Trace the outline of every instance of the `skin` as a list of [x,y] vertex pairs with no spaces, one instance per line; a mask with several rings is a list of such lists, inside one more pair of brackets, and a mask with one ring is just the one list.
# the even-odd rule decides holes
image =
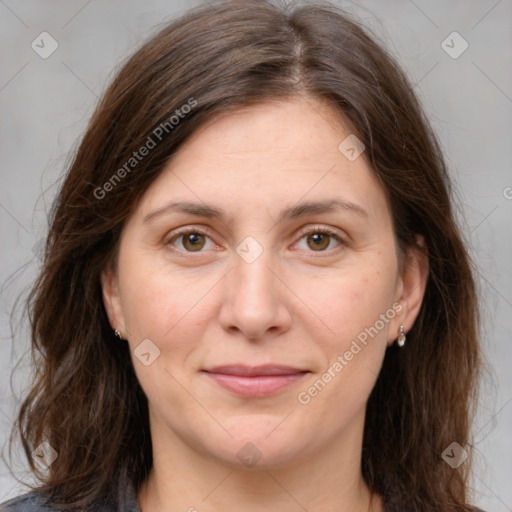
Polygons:
[[[383,510],[382,499],[372,495],[362,479],[360,465],[365,406],[381,367],[386,348],[396,340],[401,324],[407,333],[416,318],[424,293],[428,264],[416,250],[408,249],[402,266],[397,255],[389,204],[363,154],[351,162],[337,148],[350,133],[348,126],[330,107],[313,99],[294,98],[241,109],[213,119],[182,146],[147,191],[122,231],[117,266],[102,273],[104,301],[112,327],[119,330],[131,347],[136,374],[148,398],[154,463],[150,476],[137,493],[142,512],[162,510],[211,512],[222,510],[312,512]],[[300,381],[268,397],[242,398],[220,387],[201,370],[220,364],[283,364],[310,370]],[[396,305],[402,308],[306,405],[298,402],[298,394],[306,390],[346,351],[357,336]],[[367,213],[362,215],[349,208],[279,221],[280,210],[306,201],[325,201],[335,198],[356,204]],[[224,209],[226,217],[222,220],[169,211],[154,214],[146,223],[144,218],[172,201],[189,201]],[[248,235],[254,238],[264,251],[250,264],[235,251]],[[132,352],[147,338],[160,350],[161,354],[147,367]],[[250,441],[262,457],[250,468],[236,454]],[[210,231],[203,237],[178,236],[177,230],[186,227]],[[340,239],[317,235],[327,228],[333,229]],[[309,235],[299,232],[311,228]]]

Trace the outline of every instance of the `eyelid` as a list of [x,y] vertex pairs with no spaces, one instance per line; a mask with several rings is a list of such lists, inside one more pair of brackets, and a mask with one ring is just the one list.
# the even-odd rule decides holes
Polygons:
[[303,236],[307,234],[319,232],[324,233],[331,235],[335,237],[339,237],[339,239],[343,239],[343,235],[336,229],[329,226],[317,224],[315,225],[309,226],[302,228],[297,232],[297,236],[301,235]]
[[166,238],[173,238],[184,234],[193,233],[203,234],[212,237],[213,235],[213,230],[206,226],[200,226],[188,225],[181,228],[177,228],[172,231]]

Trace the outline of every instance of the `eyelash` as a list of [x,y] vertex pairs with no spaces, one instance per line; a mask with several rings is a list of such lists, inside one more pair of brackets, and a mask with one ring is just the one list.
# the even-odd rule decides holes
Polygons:
[[[180,238],[189,234],[196,234],[210,238],[213,242],[213,234],[208,228],[199,228],[189,227],[173,233],[166,240],[165,245],[171,246],[173,250],[177,251],[182,254],[184,253],[188,256],[194,257],[194,252],[200,254],[205,251],[189,251],[178,249],[173,246],[173,242]],[[308,236],[314,234],[321,234],[326,235],[336,240],[342,246],[347,246],[347,241],[342,238],[339,233],[328,227],[319,225],[318,225],[300,230],[298,234],[299,238],[299,241]],[[326,253],[330,254],[337,249],[339,250],[342,247],[336,247],[338,248],[318,251],[307,251],[313,254],[318,253],[322,255]]]

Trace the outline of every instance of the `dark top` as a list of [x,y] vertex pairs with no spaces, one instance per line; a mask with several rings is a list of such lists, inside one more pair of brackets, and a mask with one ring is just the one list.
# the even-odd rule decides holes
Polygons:
[[[0,512],[61,512],[66,509],[56,507],[46,503],[44,496],[36,491],[34,491],[0,504]],[[103,503],[99,504],[94,507],[94,512],[141,512],[136,496],[135,490],[133,486],[127,485],[125,493],[118,498],[117,503]]]
[[[40,493],[34,491],[6,502],[0,505],[0,512],[61,512],[63,509],[56,508],[50,505],[46,504],[44,499]],[[136,494],[133,486],[127,486],[125,492],[119,499],[117,503],[103,504],[94,507],[95,512],[141,512],[136,496]],[[385,512],[406,512],[404,509],[400,510],[394,506],[387,505]],[[474,509],[474,512],[484,512],[479,509]]]

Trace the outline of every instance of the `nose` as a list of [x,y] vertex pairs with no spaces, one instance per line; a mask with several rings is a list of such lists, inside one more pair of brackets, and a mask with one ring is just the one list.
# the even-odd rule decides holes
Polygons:
[[288,289],[279,277],[279,272],[269,256],[265,251],[254,261],[249,263],[236,254],[234,258],[234,268],[224,279],[223,302],[220,312],[219,321],[224,329],[233,333],[241,333],[250,340],[260,340],[270,336],[273,337],[283,333],[290,329],[292,319],[291,314],[290,293]]

